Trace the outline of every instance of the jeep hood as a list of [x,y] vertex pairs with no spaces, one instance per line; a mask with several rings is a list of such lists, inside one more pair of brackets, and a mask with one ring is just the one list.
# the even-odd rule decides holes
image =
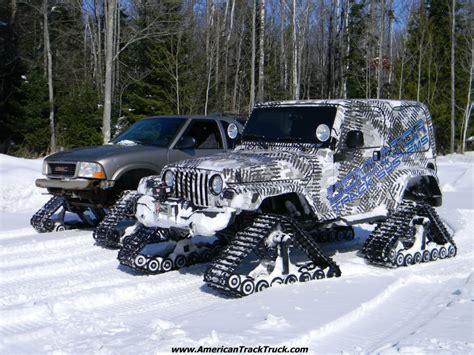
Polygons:
[[119,155],[122,159],[129,155],[130,155],[131,159],[135,159],[137,153],[141,153],[149,151],[154,151],[158,153],[157,151],[165,148],[159,148],[154,146],[140,145],[117,145],[107,144],[109,145],[95,146],[82,148],[78,148],[61,152],[55,153],[47,157],[45,160],[49,162],[54,161],[89,161],[91,162],[96,161],[101,161],[105,159],[115,158]]
[[280,180],[301,179],[305,177],[311,170],[310,162],[303,154],[299,154],[295,152],[279,152],[257,151],[248,152],[238,151],[240,152],[223,153],[207,157],[190,160],[186,160],[169,165],[168,168],[181,169],[197,169],[220,173],[227,182],[232,183],[261,182]]

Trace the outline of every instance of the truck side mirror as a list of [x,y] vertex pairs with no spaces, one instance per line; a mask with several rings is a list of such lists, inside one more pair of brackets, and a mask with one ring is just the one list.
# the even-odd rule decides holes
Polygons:
[[196,145],[196,140],[194,137],[190,136],[184,136],[176,143],[175,148],[178,149],[185,149],[194,148]]
[[353,149],[360,148],[364,146],[364,141],[363,132],[359,130],[352,130],[348,132],[346,140],[346,146]]

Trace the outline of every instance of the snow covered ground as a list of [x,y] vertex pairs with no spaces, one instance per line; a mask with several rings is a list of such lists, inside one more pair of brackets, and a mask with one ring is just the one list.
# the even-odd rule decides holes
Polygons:
[[358,227],[356,239],[338,246],[326,246],[325,250],[333,254],[343,273],[342,278],[320,280],[296,285],[275,287],[242,299],[228,299],[203,286],[202,277],[205,267],[199,265],[157,276],[134,275],[118,267],[116,252],[95,246],[90,231],[70,231],[37,235],[29,225],[29,218],[48,198],[34,187],[34,179],[41,175],[41,161],[0,156],[0,354],[28,353],[41,354],[88,353],[112,354],[119,353],[171,353],[171,346],[240,346],[266,345],[307,346],[311,353],[345,352],[356,353],[474,353],[474,289],[472,232],[474,228],[474,153],[464,156],[439,157],[439,174],[444,195],[444,205],[439,210],[442,217],[453,231],[459,249],[457,258],[393,270],[367,265],[356,253],[370,231]]

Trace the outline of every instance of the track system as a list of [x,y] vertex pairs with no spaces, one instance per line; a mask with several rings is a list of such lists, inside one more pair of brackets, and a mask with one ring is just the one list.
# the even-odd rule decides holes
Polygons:
[[51,218],[57,210],[65,206],[65,198],[57,196],[53,196],[50,200],[33,215],[30,221],[31,226],[39,233],[46,233],[48,232],[65,230],[64,224],[56,222]]
[[[249,295],[254,292],[258,292],[275,284],[301,282],[328,277],[341,276],[340,269],[332,259],[324,255],[312,236],[305,231],[292,219],[279,215],[257,215],[250,225],[238,232],[228,246],[223,250],[215,261],[210,264],[204,276],[204,281],[210,286],[233,296],[239,297]],[[309,257],[310,261],[299,265],[290,261],[289,253],[293,246],[297,246]],[[239,271],[240,267],[253,250],[258,255],[259,263],[251,272]],[[266,256],[262,249],[267,249]]]
[[383,222],[378,225],[367,240],[362,249],[365,259],[372,263],[394,268],[424,262],[428,262],[455,256],[457,249],[452,237],[434,209],[431,205],[417,203],[412,201],[404,200],[397,210]]
[[93,236],[97,244],[112,248],[120,248],[122,232],[117,227],[120,222],[121,221],[127,218],[134,218],[134,208],[138,200],[142,195],[136,191],[128,190],[123,192],[112,208],[108,212],[106,216],[93,232]]
[[148,274],[156,274],[165,272],[202,262],[209,262],[219,248],[219,243],[211,245],[198,245],[193,243],[191,238],[183,237],[176,238],[172,231],[157,227],[149,228],[142,225],[138,225],[133,233],[123,238],[123,245],[118,255],[118,259],[121,264]]

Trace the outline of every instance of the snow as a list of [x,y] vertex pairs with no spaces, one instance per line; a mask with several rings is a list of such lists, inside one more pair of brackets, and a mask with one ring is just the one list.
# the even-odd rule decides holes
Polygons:
[[418,353],[464,354],[474,352],[474,292],[472,231],[474,226],[474,153],[438,157],[438,172],[443,192],[443,206],[438,209],[442,218],[455,233],[455,240],[459,248],[457,258],[393,270],[368,265],[356,254],[372,229],[365,225],[356,228],[356,240],[323,247],[341,267],[342,277],[285,286],[277,286],[242,299],[227,298],[206,287],[201,280],[206,265],[198,265],[160,275],[142,276],[118,266],[115,250],[104,249],[94,245],[90,230],[36,234],[29,225],[29,218],[47,199],[34,185],[34,179],[41,176],[41,161],[0,156],[0,353],[62,354],[75,353],[119,354],[124,353],[171,353],[172,346],[308,346],[310,353]]

